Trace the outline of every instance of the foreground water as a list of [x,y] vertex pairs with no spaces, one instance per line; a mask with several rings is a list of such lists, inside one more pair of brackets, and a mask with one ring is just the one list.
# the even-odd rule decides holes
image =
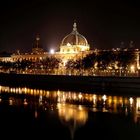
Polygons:
[[30,89],[26,87],[21,88],[17,87],[0,86],[0,137],[4,139],[8,138],[15,139],[46,139],[75,140],[79,140],[83,139],[88,140],[94,139],[123,140],[140,140],[140,97],[125,95],[127,96],[121,96],[91,93],[91,94],[87,93],[62,91],[51,91],[36,89]]

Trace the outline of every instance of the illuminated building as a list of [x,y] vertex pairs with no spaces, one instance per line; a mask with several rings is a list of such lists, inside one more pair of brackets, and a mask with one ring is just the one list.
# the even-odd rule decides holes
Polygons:
[[71,33],[64,37],[60,45],[60,51],[59,53],[60,57],[62,60],[64,64],[65,66],[65,64],[67,61],[67,60],[71,59],[75,60],[79,58],[83,57],[90,53],[90,48],[88,42],[85,37],[78,32],[76,23],[73,24],[73,29]]
[[60,45],[60,51],[58,52],[53,52],[55,51],[51,49],[50,52],[47,52],[43,51],[43,49],[40,44],[40,38],[38,35],[36,38],[34,45],[32,49],[32,53],[18,54],[14,54],[9,58],[6,59],[8,60],[14,61],[21,60],[31,60],[33,61],[45,59],[47,57],[54,56],[54,57],[62,59],[62,60],[64,64],[70,59],[74,59],[74,60],[78,58],[83,57],[89,53],[90,53],[90,48],[88,42],[84,36],[80,34],[77,30],[77,26],[75,22],[73,25],[73,31],[65,37],[63,39]]
[[[34,63],[34,68],[28,67],[26,67],[26,72],[22,70],[19,72],[24,73],[28,73],[30,68],[30,73],[42,73],[47,74],[45,73],[62,75],[64,74],[73,75],[94,75],[107,76],[112,75],[123,76],[127,76],[131,74],[136,74],[137,77],[139,73],[138,70],[140,70],[139,61],[140,61],[139,56],[139,49],[134,49],[132,40],[130,43],[130,47],[126,48],[123,47],[124,44],[122,42],[120,48],[118,48],[110,50],[97,50],[99,49],[90,50],[90,47],[86,38],[78,32],[76,22],[74,22],[72,32],[65,36],[62,40],[59,46],[60,50],[56,53],[51,47],[49,52],[45,52],[42,47],[41,45],[41,41],[39,35],[36,36],[33,47],[31,53],[19,53],[19,51],[12,55],[8,57],[0,57],[0,61],[9,62],[13,62],[18,63],[22,61],[23,60],[28,60]],[[84,65],[85,64],[89,64],[84,62],[85,63],[83,64],[81,60],[89,54],[91,54],[94,53],[95,57],[100,57],[100,59],[93,60],[94,64],[90,65],[90,72],[88,71],[89,69],[84,69]],[[46,59],[50,58],[49,61],[51,61],[54,57],[56,61],[57,60],[61,60],[60,61],[57,67],[51,69],[50,67],[51,71],[51,73],[50,72],[46,72],[47,68],[45,67],[46,63],[41,63],[39,63],[44,61],[42,60],[48,60]],[[124,57],[133,56],[135,57],[131,63],[125,65],[125,69],[121,62],[123,62],[123,59],[118,59],[118,55],[120,57]],[[69,66],[69,60],[72,60],[73,64],[72,66],[75,66],[75,62],[80,67],[79,69],[75,69],[75,67],[66,67]],[[106,65],[102,63],[106,63],[105,57],[110,59],[111,60],[106,60],[108,61]],[[100,56],[100,54],[103,55],[104,51],[106,53],[104,56]],[[106,54],[109,54],[109,57],[108,56],[106,57]],[[11,69],[16,71],[16,68],[14,69],[15,68]],[[34,70],[36,66],[36,70],[34,72],[33,68]],[[37,70],[37,69],[41,69],[43,71]],[[1,71],[3,71],[2,67],[1,66]],[[91,59],[89,60],[87,61],[91,61]]]

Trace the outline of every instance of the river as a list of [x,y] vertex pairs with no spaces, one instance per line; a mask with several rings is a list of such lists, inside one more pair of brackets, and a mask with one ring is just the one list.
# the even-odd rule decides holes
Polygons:
[[0,85],[0,121],[1,139],[11,138],[12,139],[35,139],[37,138],[42,139],[75,140],[79,140],[83,139],[88,140],[96,139],[121,140],[140,140],[140,135],[139,131],[140,129],[140,96],[125,95],[121,95],[104,93],[98,93],[94,92],[88,93],[84,92],[64,91],[58,90],[52,91],[54,90],[37,89],[39,88],[33,89],[26,87],[14,87],[4,86]]

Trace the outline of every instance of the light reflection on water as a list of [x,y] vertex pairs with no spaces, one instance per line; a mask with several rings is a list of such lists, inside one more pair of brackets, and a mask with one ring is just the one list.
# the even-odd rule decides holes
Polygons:
[[[48,99],[54,102],[55,103],[72,104],[79,105],[83,105],[84,107],[88,107],[88,109],[90,109],[94,111],[106,111],[114,113],[119,113],[119,111],[124,111],[125,114],[126,112],[127,111],[131,111],[130,112],[135,110],[137,114],[138,113],[139,115],[140,105],[140,97],[117,96],[101,95],[85,93],[77,92],[59,91],[60,90],[54,91],[42,90],[38,89],[34,89],[23,87],[22,88],[18,87],[19,88],[4,86],[0,86],[0,93],[4,93],[21,94],[28,95],[39,96],[39,104],[41,105],[44,99]],[[9,98],[9,103],[10,105],[14,104],[12,98]],[[27,99],[24,99],[24,104],[27,105],[28,103]],[[0,103],[2,101],[1,97],[0,99]]]
[[[0,86],[0,103],[5,102],[3,95],[8,95],[8,104],[11,106],[19,106],[21,105],[28,106],[32,107],[33,105],[36,109],[34,111],[34,118],[38,118],[39,114],[37,108],[41,106],[44,111],[50,110],[55,112],[57,111],[60,120],[62,124],[68,127],[70,131],[72,140],[74,137],[75,130],[84,125],[85,125],[88,119],[88,115],[89,111],[92,112],[106,112],[116,114],[123,114],[127,116],[128,114],[132,114],[133,118],[133,120],[136,124],[139,120],[140,116],[140,97],[119,96],[105,95],[93,94],[77,92],[59,91],[52,91],[36,89],[32,89],[25,87],[20,88],[20,87],[14,88],[16,87]],[[24,97],[18,98],[13,95],[25,95]],[[24,98],[23,100],[21,99]]]

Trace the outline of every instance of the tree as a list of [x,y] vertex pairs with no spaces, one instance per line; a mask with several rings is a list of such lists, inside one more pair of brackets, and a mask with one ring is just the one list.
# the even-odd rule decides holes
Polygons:
[[45,69],[53,69],[58,68],[60,63],[61,63],[61,60],[57,58],[53,57],[45,57],[47,58],[42,61],[42,65],[43,65]]
[[99,69],[103,69],[103,70],[107,69],[107,68],[111,63],[115,61],[116,57],[114,53],[111,51],[100,51],[97,56],[98,67]]
[[126,51],[122,50],[124,51],[119,51],[117,55],[118,67],[122,67],[122,69],[126,69],[128,66],[129,65],[135,61],[135,57],[136,57],[133,51]]
[[66,69],[71,69],[69,70],[76,69],[80,69],[82,66],[82,61],[83,60],[79,59],[75,61],[71,59],[67,61],[69,62],[66,63]]
[[82,63],[83,68],[86,69],[92,68],[94,64],[96,61],[96,55],[93,51],[93,53],[89,54],[85,57],[83,58]]

